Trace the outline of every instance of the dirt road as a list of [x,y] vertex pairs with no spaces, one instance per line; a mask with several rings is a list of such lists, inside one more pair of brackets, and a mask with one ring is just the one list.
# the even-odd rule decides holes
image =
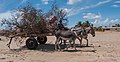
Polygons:
[[21,47],[18,47],[16,44],[16,42],[12,42],[12,47],[11,45],[12,50],[9,49],[6,45],[8,42],[6,38],[1,36],[0,37],[1,37],[0,44],[0,62],[120,62],[120,32],[96,32],[96,36],[94,37],[93,38],[90,34],[89,37],[89,47],[85,47],[86,42],[87,41],[83,40],[82,48],[79,47],[79,42],[80,41],[76,40],[77,51],[73,50],[75,49],[69,48],[69,51],[56,52],[54,51],[54,47],[55,37],[53,36],[49,36],[48,38],[48,42],[44,45],[38,45],[40,46],[36,49],[38,50],[29,50],[24,46],[24,42]]

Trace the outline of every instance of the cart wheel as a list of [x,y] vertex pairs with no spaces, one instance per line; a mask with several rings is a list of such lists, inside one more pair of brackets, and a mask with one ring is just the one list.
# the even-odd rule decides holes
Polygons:
[[47,41],[47,37],[45,36],[40,36],[42,37],[37,37],[38,42],[41,44],[45,44]]
[[26,40],[26,44],[27,48],[33,50],[37,48],[38,46],[37,40],[34,38],[30,38]]

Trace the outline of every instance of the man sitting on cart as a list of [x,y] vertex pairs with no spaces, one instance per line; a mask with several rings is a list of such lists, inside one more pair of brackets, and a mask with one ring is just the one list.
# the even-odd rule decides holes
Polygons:
[[61,19],[60,20],[58,25],[58,29],[61,30],[69,30],[67,29],[69,28],[65,27],[64,26]]

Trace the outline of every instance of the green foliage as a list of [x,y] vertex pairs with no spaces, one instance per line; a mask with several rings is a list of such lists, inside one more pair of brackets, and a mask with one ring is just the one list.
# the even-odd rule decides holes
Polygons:
[[82,26],[82,27],[86,27],[90,26],[91,23],[88,21],[82,22],[80,21],[76,24],[78,25],[74,25],[77,27]]
[[111,27],[120,27],[120,24],[116,24]]
[[97,32],[98,31],[104,31],[105,29],[101,26],[95,28]]

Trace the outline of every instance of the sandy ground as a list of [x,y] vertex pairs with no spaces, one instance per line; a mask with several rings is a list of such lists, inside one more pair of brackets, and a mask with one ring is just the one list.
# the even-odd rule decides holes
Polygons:
[[5,37],[0,36],[0,37],[2,40],[0,42],[0,62],[120,62],[120,32],[96,32],[96,36],[94,37],[93,38],[90,34],[89,37],[89,47],[85,47],[86,42],[87,41],[83,40],[83,45],[82,43],[83,47],[81,49],[79,46],[79,42],[80,41],[76,40],[77,50],[76,52],[75,50],[71,48],[70,47],[68,51],[62,51],[58,52],[54,51],[54,47],[55,37],[53,36],[49,36],[48,38],[48,42],[44,45],[38,45],[40,46],[36,49],[38,50],[28,50],[24,45],[24,43],[22,44],[20,48],[15,44],[18,42],[12,42],[12,47],[11,45],[12,50],[11,50],[5,45],[9,42],[8,41]]

